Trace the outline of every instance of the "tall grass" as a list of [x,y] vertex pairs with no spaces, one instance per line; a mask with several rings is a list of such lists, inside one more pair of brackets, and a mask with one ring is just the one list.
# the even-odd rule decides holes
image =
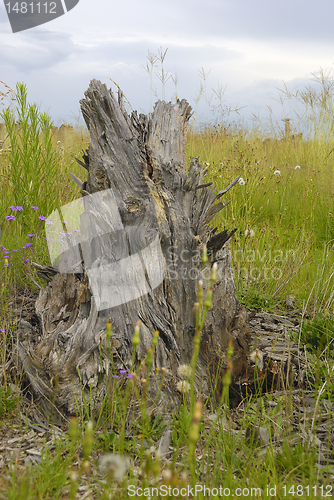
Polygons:
[[[198,155],[209,164],[207,176],[221,189],[238,175],[242,175],[238,186],[229,193],[230,205],[221,212],[217,223],[222,227],[237,227],[238,231],[233,239],[231,247],[236,284],[240,298],[250,307],[254,297],[255,304],[284,305],[285,296],[295,295],[299,308],[307,301],[309,306],[316,304],[326,313],[333,312],[333,253],[330,249],[334,234],[333,193],[334,184],[332,163],[327,160],[333,146],[332,142],[327,142],[325,146],[314,138],[307,141],[297,142],[286,140],[266,142],[252,130],[235,130],[231,132],[218,128],[201,132],[192,132],[189,137],[188,156]],[[321,269],[321,280],[316,288],[312,288]],[[323,304],[319,304],[319,286],[322,296]]]
[[27,282],[27,276],[23,269],[25,263],[31,275],[30,260],[49,261],[45,238],[44,221],[48,215],[65,201],[73,199],[79,195],[75,184],[71,190],[69,183],[69,173],[77,168],[74,164],[74,158],[87,142],[87,137],[75,135],[73,142],[69,144],[56,141],[52,134],[52,120],[44,113],[40,113],[37,106],[28,103],[26,85],[18,83],[15,95],[17,104],[14,110],[10,108],[1,112],[0,116],[4,122],[8,133],[3,148],[5,152],[0,158],[0,176],[2,180],[0,188],[0,220],[2,237],[0,249],[0,262],[2,275],[7,267],[5,275],[14,277],[17,284]]

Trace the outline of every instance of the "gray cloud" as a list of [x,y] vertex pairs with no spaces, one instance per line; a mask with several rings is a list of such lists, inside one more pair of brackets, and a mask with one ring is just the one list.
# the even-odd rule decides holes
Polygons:
[[[150,106],[150,78],[143,68],[146,64],[148,50],[155,54],[160,46],[168,49],[164,66],[165,71],[178,75],[177,93],[180,98],[186,97],[193,107],[201,84],[205,83],[207,100],[213,95],[211,104],[219,104],[212,89],[228,86],[224,97],[228,106],[242,106],[244,116],[254,113],[266,113],[266,105],[271,105],[279,117],[282,112],[273,98],[278,97],[276,88],[283,80],[293,85],[306,83],[311,73],[322,67],[331,68],[334,45],[331,33],[334,8],[327,0],[318,0],[316,6],[311,0],[270,2],[262,0],[205,0],[185,0],[181,1],[144,0],[140,3],[136,0],[114,3],[107,0],[80,0],[79,4],[68,14],[43,26],[15,34],[10,32],[4,7],[0,3],[0,79],[12,86],[22,80],[28,85],[29,99],[40,104],[51,113],[54,119],[70,120],[71,112],[77,113],[80,99],[93,77],[111,86],[110,77],[119,84],[134,108],[147,113]],[[169,80],[165,86],[166,99],[170,99],[177,91],[173,81]],[[161,70],[157,65],[153,75],[153,84],[161,98],[161,83],[156,73]],[[208,75],[205,82],[198,76],[201,66]],[[205,115],[204,96],[199,105],[200,112]]]

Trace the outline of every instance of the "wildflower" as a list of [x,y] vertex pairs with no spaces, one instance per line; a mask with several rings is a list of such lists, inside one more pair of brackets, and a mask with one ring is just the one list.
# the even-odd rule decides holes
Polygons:
[[61,143],[60,139],[58,142],[57,140],[57,144],[61,144]]
[[154,349],[156,346],[158,342],[159,332],[157,329],[154,333],[152,341],[152,348]]
[[104,475],[108,475],[109,478],[118,481],[122,479],[126,472],[127,468],[127,463],[125,459],[121,456],[117,454],[107,454],[100,457],[99,462],[99,466],[100,472]]
[[212,285],[216,280],[217,278],[217,272],[218,266],[217,262],[214,262],[213,266],[212,267],[210,279]]
[[48,225],[52,225],[54,224],[50,221],[46,221],[46,224]]
[[120,370],[120,374],[124,374],[127,373],[127,370]]
[[280,170],[275,170],[274,173],[274,175],[280,175],[281,174]]
[[140,323],[142,322],[138,321],[135,327],[134,334],[132,340],[132,344],[136,347],[140,342]]
[[207,265],[208,260],[206,244],[203,245],[202,256],[202,261],[205,267],[206,263]]
[[45,215],[44,217],[43,215],[38,217],[40,220],[46,221]]
[[16,207],[15,206],[11,206],[9,207],[12,211],[16,211]]
[[246,236],[244,237],[251,236],[249,237],[254,237],[255,233],[256,232],[252,229],[246,229],[244,235]]
[[245,185],[246,182],[245,181],[241,176],[238,182],[241,186]]
[[106,325],[106,334],[108,345],[109,345],[112,332],[112,327],[111,318],[109,318],[109,320],[107,324]]
[[197,296],[200,301],[202,300],[204,296],[203,285],[203,281],[201,280],[199,280],[198,285],[198,289]]
[[5,330],[1,328],[0,331],[1,333],[5,333]]
[[23,207],[21,206],[16,206],[16,211],[22,211],[23,209]]
[[5,217],[7,221],[11,220],[15,220],[15,216],[11,215]]
[[147,363],[150,365],[153,361],[153,349],[149,348],[148,350],[147,348]]
[[29,234],[29,232],[27,236],[31,238],[35,236],[35,234]]
[[185,394],[189,392],[191,387],[189,383],[187,381],[183,380],[177,383],[177,389],[180,393]]
[[258,349],[256,349],[251,353],[250,358],[252,362],[257,364],[257,366],[261,371],[263,368],[263,353]]
[[300,169],[301,169],[301,166],[300,165],[296,165],[295,168],[295,170]]
[[35,210],[36,210],[40,207],[36,206],[32,206],[31,208]]
[[187,377],[191,377],[191,373],[192,371],[189,365],[183,364],[184,365],[180,365],[177,370],[180,377],[184,378]]
[[92,452],[94,436],[93,433],[93,423],[89,420],[86,427],[86,431],[83,442],[83,456],[86,461]]

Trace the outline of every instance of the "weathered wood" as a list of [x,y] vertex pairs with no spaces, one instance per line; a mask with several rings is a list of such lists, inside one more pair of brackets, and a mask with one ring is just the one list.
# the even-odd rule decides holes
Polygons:
[[[154,330],[160,331],[159,341],[154,353],[152,369],[165,367],[171,374],[171,384],[178,382],[177,367],[181,364],[189,364],[192,355],[195,319],[193,310],[199,279],[205,277],[200,257],[205,243],[208,247],[209,269],[215,261],[218,265],[218,278],[214,286],[212,308],[209,312],[202,336],[198,373],[203,382],[202,391],[209,392],[210,380],[222,362],[230,338],[236,338],[233,371],[236,387],[243,377],[247,364],[248,346],[244,336],[246,326],[238,307],[231,270],[229,240],[236,230],[217,232],[208,225],[226,203],[218,201],[238,180],[233,181],[225,190],[216,193],[211,183],[204,182],[205,172],[196,157],[191,159],[188,174],[186,170],[186,132],[192,109],[185,100],[172,104],[159,101],[150,115],[126,115],[120,91],[117,102],[112,91],[94,79],[80,104],[90,135],[89,150],[80,163],[88,172],[88,179],[81,185],[84,196],[86,229],[91,236],[88,251],[99,246],[99,253],[92,257],[82,243],[81,261],[71,273],[59,273],[59,268],[36,266],[40,275],[47,281],[47,286],[41,290],[35,307],[40,326],[20,325],[17,344],[17,365],[25,372],[44,411],[49,413],[53,405],[58,415],[75,414],[84,394],[88,397],[90,389],[102,397],[106,389],[106,374],[111,364],[106,338],[106,324],[110,316],[112,323],[112,360],[116,369],[131,369],[132,341],[135,324],[141,319],[141,342],[137,350],[137,360],[142,362],[151,346]],[[145,270],[147,293],[100,311],[89,278],[89,271],[96,262],[119,263],[129,246],[151,245],[156,233],[160,251],[154,263],[163,273],[163,281],[155,288]],[[140,292],[143,283],[136,281],[127,289],[117,288],[115,297],[134,296],[136,286]],[[105,272],[103,276],[111,295],[114,277]],[[98,207],[89,204],[95,193],[102,193]],[[81,264],[85,272],[80,274]]]

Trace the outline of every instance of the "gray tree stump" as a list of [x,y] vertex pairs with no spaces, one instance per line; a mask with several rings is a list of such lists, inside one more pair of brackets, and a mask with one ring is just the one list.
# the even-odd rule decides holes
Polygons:
[[[31,389],[45,412],[64,417],[75,414],[84,394],[89,399],[90,390],[102,399],[106,390],[107,373],[111,364],[106,337],[106,323],[112,318],[112,361],[116,369],[130,370],[133,347],[131,341],[136,323],[141,320],[139,347],[136,356],[139,362],[146,357],[155,329],[161,333],[154,353],[152,369],[165,367],[171,375],[170,385],[178,381],[177,369],[180,364],[189,364],[192,355],[195,328],[194,304],[197,300],[198,279],[203,278],[202,250],[205,243],[209,254],[208,271],[215,261],[218,265],[217,280],[213,288],[213,305],[208,314],[201,340],[196,382],[202,381],[202,390],[208,392],[231,338],[236,338],[233,360],[233,382],[236,389],[246,371],[248,349],[244,317],[240,314],[231,271],[229,241],[236,229],[219,233],[208,224],[226,204],[220,200],[239,179],[234,180],[225,190],[216,193],[211,183],[204,182],[205,172],[196,157],[191,159],[188,175],[186,169],[185,136],[192,109],[184,99],[174,104],[159,101],[150,115],[126,114],[120,91],[117,102],[111,90],[93,79],[80,104],[90,135],[90,147],[80,163],[88,172],[88,179],[81,186],[85,211],[79,218],[86,238],[63,254],[50,266],[35,266],[48,285],[41,290],[35,306],[40,325],[23,322],[18,332],[16,362],[20,370],[28,377]],[[134,260],[136,269],[127,276],[119,262]],[[63,217],[69,218],[72,211],[68,210]]]

